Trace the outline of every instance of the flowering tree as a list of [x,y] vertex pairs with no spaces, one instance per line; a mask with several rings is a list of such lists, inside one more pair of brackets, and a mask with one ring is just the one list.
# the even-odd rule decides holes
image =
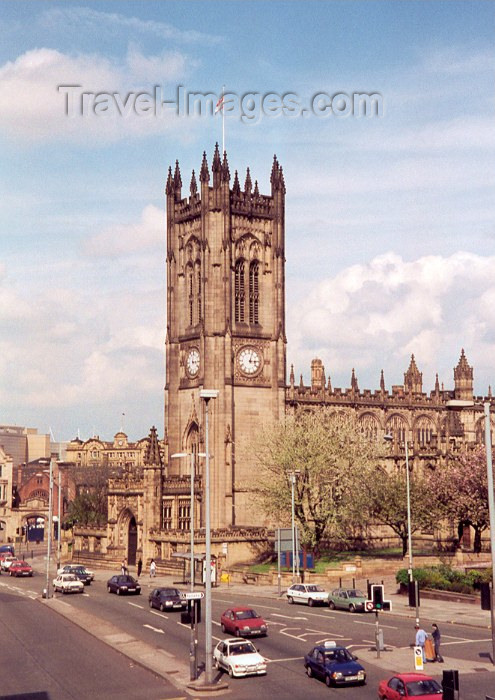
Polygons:
[[[368,475],[362,506],[363,512],[368,512],[370,519],[377,523],[387,525],[397,534],[401,541],[403,557],[407,553],[408,545],[408,530],[407,489],[405,468],[388,471],[383,469]],[[423,478],[414,472],[410,477],[410,502],[411,534],[422,528],[429,528],[435,517],[435,513],[432,509],[432,501],[429,487]]]
[[319,409],[318,411],[300,411],[294,416],[288,416],[284,422],[266,426],[253,448],[259,463],[259,469],[256,475],[255,493],[264,511],[282,525],[291,523],[291,472],[299,470],[294,486],[295,518],[301,529],[301,542],[319,554],[321,540],[330,536],[344,538],[357,519],[360,524],[366,524],[356,506],[360,500],[356,496],[366,472],[372,470],[383,455],[383,448],[375,439],[366,436],[352,412]]
[[438,505],[440,515],[451,520],[455,520],[459,525],[471,525],[475,531],[474,546],[474,552],[481,552],[481,535],[489,526],[489,517],[486,454],[484,447],[480,447],[450,459],[445,469],[437,469],[431,478],[430,487],[431,492]]

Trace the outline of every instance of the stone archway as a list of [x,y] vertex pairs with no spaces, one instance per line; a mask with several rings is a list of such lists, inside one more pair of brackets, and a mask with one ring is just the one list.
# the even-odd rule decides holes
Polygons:
[[136,520],[133,515],[129,521],[128,528],[128,536],[127,540],[128,544],[127,549],[127,557],[128,565],[136,565],[136,556],[138,537],[137,525]]

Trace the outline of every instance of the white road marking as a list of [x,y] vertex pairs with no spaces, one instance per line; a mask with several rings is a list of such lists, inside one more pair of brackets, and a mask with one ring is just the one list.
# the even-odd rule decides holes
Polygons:
[[222,626],[220,625],[222,624],[214,620],[212,620],[212,624],[214,624],[218,626]]
[[134,607],[136,607],[140,609],[143,609],[143,606],[128,601],[128,604]]
[[161,618],[168,619],[168,616],[150,609],[149,611],[151,615],[152,614],[155,615]]
[[150,629],[157,633],[164,634],[164,632],[162,629],[156,628],[150,625],[146,624],[144,624],[143,627]]
[[291,617],[287,615],[283,615],[275,613],[272,613],[272,616],[275,617],[280,617],[284,619],[293,620],[301,620],[308,621],[308,618],[306,617]]
[[[376,623],[367,622],[356,620],[352,621],[356,624],[358,624],[372,626],[376,627]],[[397,630],[398,628],[395,626],[388,625],[382,624],[380,621],[380,628],[385,628]]]
[[[257,604],[252,606],[256,609],[260,608],[272,610],[273,606],[262,605]],[[232,601],[214,597],[216,598],[212,599],[216,602],[221,602],[228,603],[232,608]]]
[[291,657],[279,659],[267,659],[265,656],[265,660],[269,663],[287,662],[292,661],[304,659],[304,656],[299,656],[297,657]]

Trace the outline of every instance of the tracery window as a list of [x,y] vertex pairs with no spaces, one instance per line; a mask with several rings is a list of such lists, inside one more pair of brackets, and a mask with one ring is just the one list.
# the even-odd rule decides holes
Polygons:
[[406,424],[403,418],[396,414],[391,417],[387,423],[387,433],[392,435],[395,442],[402,446],[405,443],[407,431],[406,430]]
[[417,441],[420,445],[424,446],[428,445],[431,441],[434,433],[434,427],[431,421],[426,417],[420,417],[416,425],[416,437]]
[[196,302],[197,318],[197,322],[200,323],[202,315],[202,307],[201,284],[201,267],[199,262],[197,262],[195,267],[196,277]]
[[194,311],[194,288],[193,271],[192,266],[188,266],[187,271],[187,291],[188,307],[188,311],[189,325],[192,326],[193,325]]
[[259,265],[257,261],[253,261],[250,265],[249,272],[249,322],[252,324],[259,324]]
[[179,500],[178,513],[178,530],[190,530],[190,504],[189,500]]
[[237,322],[244,323],[245,317],[245,281],[244,272],[245,264],[243,259],[237,261],[235,268],[235,321]]
[[361,428],[367,439],[372,440],[378,440],[378,431],[379,425],[376,417],[369,413],[362,415],[359,419],[359,424]]
[[172,503],[168,501],[169,502],[163,502],[162,511],[162,523],[163,529],[168,530],[172,529]]

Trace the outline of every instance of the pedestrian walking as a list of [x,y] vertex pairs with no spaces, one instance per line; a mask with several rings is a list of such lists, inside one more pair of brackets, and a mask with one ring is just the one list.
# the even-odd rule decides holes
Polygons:
[[140,574],[141,576],[143,562],[142,561],[141,556],[138,561],[137,568],[137,577],[139,578]]
[[154,560],[155,559],[151,559],[150,566],[150,578],[151,578],[155,577],[156,571],[156,564]]
[[432,622],[432,636],[433,640],[435,657],[435,661],[443,663],[443,658],[440,653],[441,634],[437,624]]
[[124,557],[121,564],[121,573],[122,575],[126,575],[127,573],[127,559]]
[[426,662],[425,649],[425,642],[427,638],[427,634],[424,629],[421,628],[419,624],[416,624],[415,627],[416,632],[415,643],[416,646],[421,647],[422,655],[423,662]]

